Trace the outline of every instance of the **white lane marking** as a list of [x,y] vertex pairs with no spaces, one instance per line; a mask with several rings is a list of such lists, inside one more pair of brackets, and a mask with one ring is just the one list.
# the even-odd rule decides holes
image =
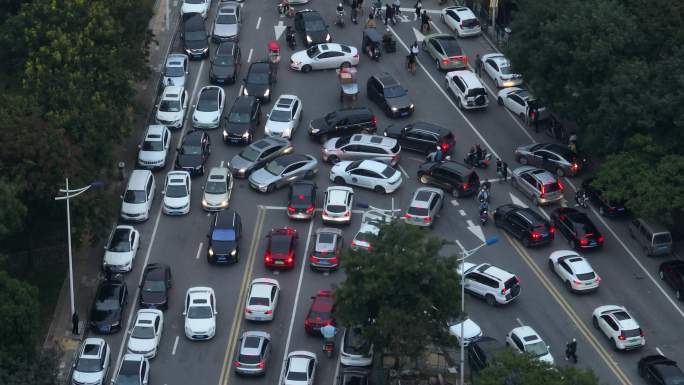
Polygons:
[[[287,206],[276,206],[262,205],[258,205],[258,207],[259,207],[266,210],[270,210],[283,211],[287,210]],[[352,210],[352,213],[357,214],[361,214],[365,213],[366,210]],[[317,212],[322,212],[321,208],[314,210]]]
[[437,32],[441,34],[442,33],[441,31],[433,21],[430,21],[430,24],[434,27]]
[[203,246],[203,242],[200,242],[199,245],[196,255],[196,259],[199,259],[201,251],[202,251]]
[[165,6],[166,4],[165,21],[165,31],[168,31],[170,26],[170,12],[171,14],[170,6],[171,0],[167,0]]
[[259,17],[256,24],[256,30],[259,30],[261,21],[262,19],[263,18]]
[[408,159],[423,163],[424,163],[426,159],[422,158],[424,159],[413,157],[409,157],[405,158]]
[[663,356],[664,356],[664,355],[660,348],[658,347],[655,348],[655,349],[658,353],[659,354]]
[[403,168],[402,166],[398,164],[397,167],[398,165],[399,170],[403,173],[406,178],[406,179],[410,179],[409,175],[408,174]]
[[516,318],[516,322],[521,326],[525,326],[521,320],[519,319],[521,318]]
[[251,61],[252,56],[253,52],[253,48],[250,48],[249,55],[248,53],[247,63],[250,63]]
[[451,199],[451,204],[454,206],[459,206],[459,204],[457,200],[453,199],[452,201]]
[[462,216],[466,216],[466,212],[465,211],[461,209],[460,211],[459,209],[459,214]]
[[472,220],[467,220],[466,222],[469,227],[474,227],[475,225]]
[[179,340],[179,336],[176,336],[175,339],[172,350],[172,355],[175,355],[176,353],[177,348]]
[[223,159],[220,163],[220,167],[223,168],[224,164],[224,160]]
[[[420,9],[423,10],[430,14],[441,14],[442,11],[440,10],[435,10],[423,8]],[[413,8],[400,8],[400,11],[403,12],[408,12],[410,13],[415,14],[415,9]]]
[[[307,236],[307,240],[302,258],[301,268],[299,278],[295,295],[295,299],[291,316],[289,328],[282,360],[283,364],[284,364],[287,358],[287,354],[289,353],[289,347],[293,330],[297,307],[300,295],[304,272],[307,259],[306,257],[310,244],[314,221],[311,221],[309,227]],[[279,379],[278,384],[281,384],[283,380],[283,372],[281,369],[281,373]]]
[[523,207],[527,208],[529,206],[526,204],[519,198],[514,194],[511,192],[509,192],[510,197],[513,204]]

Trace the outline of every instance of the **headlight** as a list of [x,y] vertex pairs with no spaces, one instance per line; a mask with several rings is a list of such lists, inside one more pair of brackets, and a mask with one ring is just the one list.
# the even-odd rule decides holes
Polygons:
[[312,41],[311,37],[307,35],[306,38],[307,43],[311,44],[312,42]]
[[391,107],[391,110],[394,112],[398,111],[398,108],[396,107]]
[[220,206],[222,207],[226,207],[228,206],[228,202],[227,200],[222,202],[221,202]]
[[264,97],[268,97],[270,94],[270,89],[267,89],[264,93]]
[[330,42],[331,41],[331,37],[329,33],[326,35],[326,42]]
[[214,254],[213,249],[210,247],[208,250],[208,252],[209,256],[213,256]]
[[414,109],[414,104],[413,103],[410,105],[410,109]]
[[242,136],[242,138],[247,139],[250,137],[250,132],[249,131],[245,132]]
[[247,88],[245,87],[243,90],[243,95],[247,96],[249,95],[248,92]]
[[201,163],[200,165],[195,166],[194,169],[195,170],[200,170],[202,167]]
[[202,205],[206,207],[207,205],[208,207],[208,202],[204,199],[202,199]]
[[234,251],[231,251],[230,255],[233,256],[235,256],[237,254],[237,250],[232,250]]
[[245,174],[247,170],[245,169],[247,168],[240,168],[238,171],[239,174]]
[[310,132],[315,134],[319,132],[321,130],[316,128],[311,128]]
[[203,53],[206,53],[208,51],[209,47],[205,47],[201,49],[202,54]]
[[226,138],[228,137],[228,134],[226,130],[224,128],[223,133],[223,137]]

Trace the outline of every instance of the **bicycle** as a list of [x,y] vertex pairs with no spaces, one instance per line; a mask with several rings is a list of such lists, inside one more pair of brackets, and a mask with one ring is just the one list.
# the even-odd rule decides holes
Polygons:
[[408,71],[413,75],[415,75],[417,70],[417,58],[414,57],[414,55],[410,54],[406,56],[406,66]]

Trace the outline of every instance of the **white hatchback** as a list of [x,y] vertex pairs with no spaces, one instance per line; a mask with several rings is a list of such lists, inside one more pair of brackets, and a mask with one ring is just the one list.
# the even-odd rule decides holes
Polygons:
[[164,189],[162,193],[164,196],[162,209],[165,214],[170,215],[184,215],[189,213],[190,209],[191,185],[191,177],[189,173],[190,172],[178,170],[176,171],[170,171],[167,175]]
[[259,278],[252,281],[246,302],[245,309],[245,319],[253,321],[272,321],[274,317],[274,313],[277,305],[280,290],[280,286],[277,280],[266,278]]
[[359,61],[359,54],[356,48],[351,46],[333,43],[323,43],[314,45],[305,50],[298,51],[292,54],[290,61],[290,68],[294,70],[306,73],[312,70],[329,69],[335,69],[343,67],[349,67],[358,65]]
[[303,108],[301,100],[295,95],[286,94],[280,96],[277,100],[272,109],[267,115],[267,121],[265,124],[265,136],[274,136],[291,139],[294,133],[299,126]]
[[183,127],[185,117],[188,105],[188,98],[186,89],[181,86],[172,86],[170,85],[165,87],[160,99],[160,103],[156,105],[157,110],[156,115],[156,121],[170,128],[175,128],[177,129]]
[[324,224],[348,224],[351,222],[353,203],[354,192],[352,188],[344,186],[330,186],[325,190],[324,203],[322,214],[322,220]]
[[193,13],[197,13],[201,14],[202,18],[206,19],[208,15],[208,11],[210,6],[211,0],[183,0],[183,3],[181,7],[181,15]]
[[535,330],[529,326],[521,326],[513,329],[508,334],[506,338],[506,345],[511,347],[519,353],[526,353],[538,360],[553,365],[554,363],[554,359],[549,350],[549,346],[546,344]]
[[117,273],[130,272],[140,244],[140,232],[131,226],[123,225],[118,225],[112,232],[105,247],[105,252],[103,260],[103,268]]
[[307,351],[295,351],[288,353],[286,361],[283,366],[282,385],[313,385],[318,363],[317,357],[315,353]]
[[460,37],[467,37],[479,35],[481,32],[481,26],[479,20],[475,15],[468,7],[460,6],[445,7],[441,12],[441,18],[444,23]]
[[330,180],[338,185],[349,184],[367,188],[379,193],[391,193],[397,190],[401,186],[403,179],[400,171],[396,170],[384,163],[372,160],[360,160],[356,161],[342,161],[336,164],[331,168],[330,175]]
[[140,309],[137,313],[136,319],[128,341],[127,348],[128,352],[145,356],[147,358],[154,358],[157,354],[158,348],[161,338],[163,329],[164,316],[162,310],[152,309]]
[[624,307],[616,305],[604,305],[596,308],[592,314],[592,320],[593,326],[600,330],[614,345],[616,350],[624,350],[635,349],[643,347],[646,343],[643,331],[638,323]]
[[225,92],[221,87],[209,85],[202,88],[199,93],[198,100],[193,113],[192,120],[193,127],[203,129],[214,129],[219,127],[221,115],[222,117],[225,101]]
[[550,270],[557,274],[569,291],[574,292],[583,292],[597,290],[602,279],[596,273],[588,261],[577,253],[573,251],[565,250],[560,250],[551,253],[548,263]]

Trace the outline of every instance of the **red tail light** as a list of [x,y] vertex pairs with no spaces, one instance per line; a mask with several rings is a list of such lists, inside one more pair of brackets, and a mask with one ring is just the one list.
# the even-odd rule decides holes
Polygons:
[[501,289],[501,294],[504,295],[505,295],[508,290],[508,289],[504,287],[504,288]]
[[544,198],[546,192],[546,188],[543,184],[541,187],[541,191],[540,198]]
[[369,253],[370,252],[371,252],[373,248],[372,245],[369,244],[367,248]]
[[470,188],[470,184],[468,183],[464,183],[462,184],[462,188],[465,192],[466,191]]
[[445,58],[442,60],[442,64],[447,65],[450,63],[450,59],[449,58]]
[[289,264],[293,263],[293,257],[291,256],[286,259],[286,263]]
[[407,213],[404,215],[404,218],[408,219],[412,218],[412,215]]
[[246,308],[245,309],[245,313],[247,314],[251,314],[252,312],[250,309]]
[[265,255],[264,259],[266,263],[270,263],[269,264],[273,262],[272,256],[271,256],[270,252],[267,252]]
[[645,334],[641,328],[639,329],[640,335],[640,337],[644,337],[645,335]]
[[599,283],[602,281],[601,277],[597,275],[596,278],[596,282]]
[[541,238],[541,234],[539,232],[535,231],[533,231],[531,235],[532,240],[536,241],[540,239]]
[[286,231],[287,235],[291,235],[295,234],[296,231],[295,230],[291,228],[287,228]]
[[372,117],[372,124],[373,126],[377,126],[377,118],[374,114]]
[[234,361],[233,363],[235,367],[240,367],[241,365],[239,361]]
[[441,146],[442,151],[446,153],[447,152],[449,148],[449,144],[447,143],[442,143]]
[[621,333],[618,337],[619,340],[624,341],[625,339],[625,337],[623,333]]
[[351,211],[347,211],[344,215],[346,217],[350,217],[351,215]]
[[357,53],[353,55],[354,60],[355,59],[359,59],[359,54]]
[[582,284],[582,282],[578,280],[574,280],[574,282],[577,286],[578,285]]
[[583,246],[587,246],[589,244],[589,240],[587,239],[581,239],[580,241],[580,245]]
[[556,230],[555,227],[551,226],[549,229],[549,233],[552,235],[554,235]]
[[310,258],[310,262],[314,263],[318,262],[319,258],[313,255],[311,255]]
[[257,367],[261,369],[265,368],[265,363],[264,361],[260,361],[257,365]]
[[265,314],[271,314],[274,312],[272,310],[269,310],[265,311]]
[[577,171],[579,167],[580,166],[576,163],[573,163],[571,166],[571,171],[573,172],[577,172]]
[[423,221],[424,223],[428,223],[432,221],[432,218],[429,216],[425,217],[424,216]]
[[313,214],[314,210],[315,210],[314,206],[311,206],[306,209],[306,213],[310,215]]
[[604,242],[605,238],[604,236],[599,236],[597,240],[599,244],[602,244]]
[[351,247],[353,248],[357,246],[356,242],[353,240],[351,243]]
[[287,208],[288,213],[293,214],[294,214],[296,210],[293,206],[289,205]]
[[336,256],[332,258],[331,257],[330,262],[332,264],[337,264],[339,260],[340,259]]
[[563,190],[564,192],[564,188],[565,188],[563,184],[562,185],[561,181],[556,182],[558,183],[558,187],[562,193]]

